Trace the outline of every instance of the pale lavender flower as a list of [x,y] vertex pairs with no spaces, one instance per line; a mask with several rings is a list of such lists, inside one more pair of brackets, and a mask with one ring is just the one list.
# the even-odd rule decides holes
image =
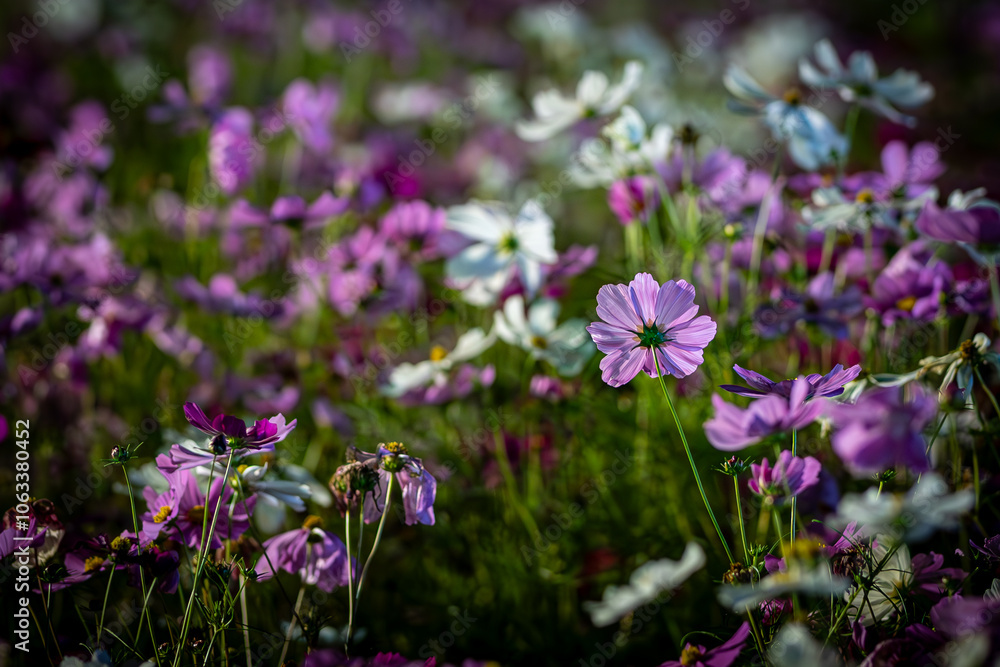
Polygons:
[[769,435],[801,429],[810,424],[824,411],[824,401],[806,401],[811,385],[806,378],[799,378],[793,382],[788,398],[778,395],[769,395],[754,401],[745,410],[726,402],[717,394],[713,395],[712,400],[716,415],[704,425],[707,438],[714,447],[723,451],[738,451],[756,443]]

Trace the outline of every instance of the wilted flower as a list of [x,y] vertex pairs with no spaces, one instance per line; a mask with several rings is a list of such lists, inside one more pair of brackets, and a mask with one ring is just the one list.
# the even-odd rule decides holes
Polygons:
[[623,78],[619,84],[611,86],[606,75],[600,72],[586,70],[577,86],[575,97],[570,99],[557,90],[551,89],[537,93],[532,100],[532,107],[536,117],[533,121],[519,121],[515,131],[524,141],[541,141],[552,137],[585,117],[596,115],[605,115],[618,111],[639,85],[643,70],[642,64],[636,61],[630,61],[625,66]]
[[629,584],[624,586],[609,586],[605,591],[601,602],[585,602],[584,607],[588,611],[595,626],[601,627],[611,624],[637,608],[653,600],[662,593],[671,591],[679,586],[695,572],[704,566],[705,556],[703,549],[696,543],[688,543],[679,561],[667,559],[650,561],[642,565],[632,573]]
[[840,595],[849,587],[850,580],[832,574],[829,566],[823,561],[811,567],[794,561],[786,570],[773,573],[761,578],[759,582],[735,586],[727,585],[719,587],[717,597],[722,605],[739,613],[746,612],[760,605],[762,601],[783,597],[792,593],[820,596]]
[[1000,356],[997,352],[990,350],[991,341],[984,333],[977,333],[973,339],[964,341],[956,350],[939,357],[926,357],[919,362],[919,368],[909,373],[894,376],[886,374],[881,374],[875,377],[875,381],[879,386],[888,387],[902,386],[913,381],[922,379],[929,373],[942,374],[942,381],[939,387],[939,396],[944,396],[948,387],[957,380],[958,387],[966,399],[966,405],[971,406],[973,402],[973,395],[972,391],[975,378],[975,370],[978,365],[989,363],[1000,371]]
[[858,103],[895,122],[911,126],[915,125],[914,119],[899,112],[893,105],[908,108],[922,105],[933,97],[934,91],[931,85],[922,81],[916,73],[901,69],[889,76],[880,79],[874,60],[869,52],[862,51],[851,53],[846,69],[829,40],[824,39],[816,44],[815,51],[818,68],[806,59],[800,60],[799,73],[803,81],[812,86],[827,89],[836,89],[844,101]]
[[594,346],[587,334],[585,320],[575,318],[558,325],[559,303],[550,299],[540,299],[531,304],[526,314],[524,300],[519,294],[507,299],[502,310],[495,313],[494,322],[494,331],[499,338],[512,345],[516,345],[529,352],[533,358],[549,361],[562,375],[577,375],[594,351]]
[[599,350],[608,355],[601,361],[602,379],[613,387],[623,386],[642,371],[655,378],[657,361],[661,375],[672,375],[680,378],[692,374],[703,361],[703,350],[716,334],[716,323],[707,316],[695,317],[699,308],[694,302],[695,288],[685,281],[668,281],[661,286],[647,273],[640,273],[627,285],[605,285],[599,291],[597,313],[602,320],[587,327]]
[[304,584],[312,584],[327,592],[331,592],[338,586],[346,586],[348,582],[348,558],[346,546],[336,535],[323,529],[321,518],[309,515],[300,528],[277,535],[264,542],[263,548],[266,555],[258,560],[255,568],[260,582],[275,576],[272,567],[300,576]]
[[395,475],[401,489],[404,512],[404,522],[408,525],[419,523],[430,525],[435,524],[435,516],[433,506],[436,496],[436,480],[424,467],[421,459],[409,455],[405,446],[398,442],[380,443],[375,454],[354,450],[353,455],[358,462],[370,466],[378,472],[379,482],[374,492],[364,495],[364,519],[367,524],[381,518],[387,499],[383,496],[390,475]]

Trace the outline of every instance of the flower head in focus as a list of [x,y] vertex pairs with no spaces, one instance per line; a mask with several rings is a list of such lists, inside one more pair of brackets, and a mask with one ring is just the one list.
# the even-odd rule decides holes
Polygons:
[[603,321],[591,323],[587,328],[599,350],[607,355],[601,362],[602,379],[614,388],[624,385],[642,371],[655,378],[657,365],[661,374],[681,378],[692,374],[703,361],[703,350],[716,335],[717,324],[707,316],[696,317],[699,307],[694,304],[695,288],[685,281],[668,281],[661,286],[647,273],[640,273],[628,284],[606,285],[599,289],[597,314]]

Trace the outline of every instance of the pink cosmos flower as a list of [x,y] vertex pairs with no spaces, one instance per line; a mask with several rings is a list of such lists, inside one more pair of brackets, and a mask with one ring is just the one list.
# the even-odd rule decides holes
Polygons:
[[599,290],[597,314],[603,321],[593,323],[587,328],[599,350],[608,355],[601,361],[602,379],[614,388],[625,384],[643,370],[651,377],[657,377],[655,359],[662,374],[681,378],[692,374],[703,361],[703,350],[715,336],[717,324],[707,316],[695,317],[699,308],[694,302],[695,288],[685,281],[668,281],[661,286],[647,273],[640,273],[627,285],[605,285]]

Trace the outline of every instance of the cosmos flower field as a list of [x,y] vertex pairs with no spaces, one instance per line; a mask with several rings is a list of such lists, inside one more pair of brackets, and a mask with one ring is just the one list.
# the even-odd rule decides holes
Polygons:
[[0,665],[462,666],[994,665],[1000,658],[1000,202],[998,194],[1000,15],[988,2],[961,10],[912,0],[887,7],[817,2],[808,8],[735,0],[710,8],[695,3],[394,0],[366,3],[160,0],[154,3],[48,0],[3,7],[7,48],[0,67],[0,489]]

